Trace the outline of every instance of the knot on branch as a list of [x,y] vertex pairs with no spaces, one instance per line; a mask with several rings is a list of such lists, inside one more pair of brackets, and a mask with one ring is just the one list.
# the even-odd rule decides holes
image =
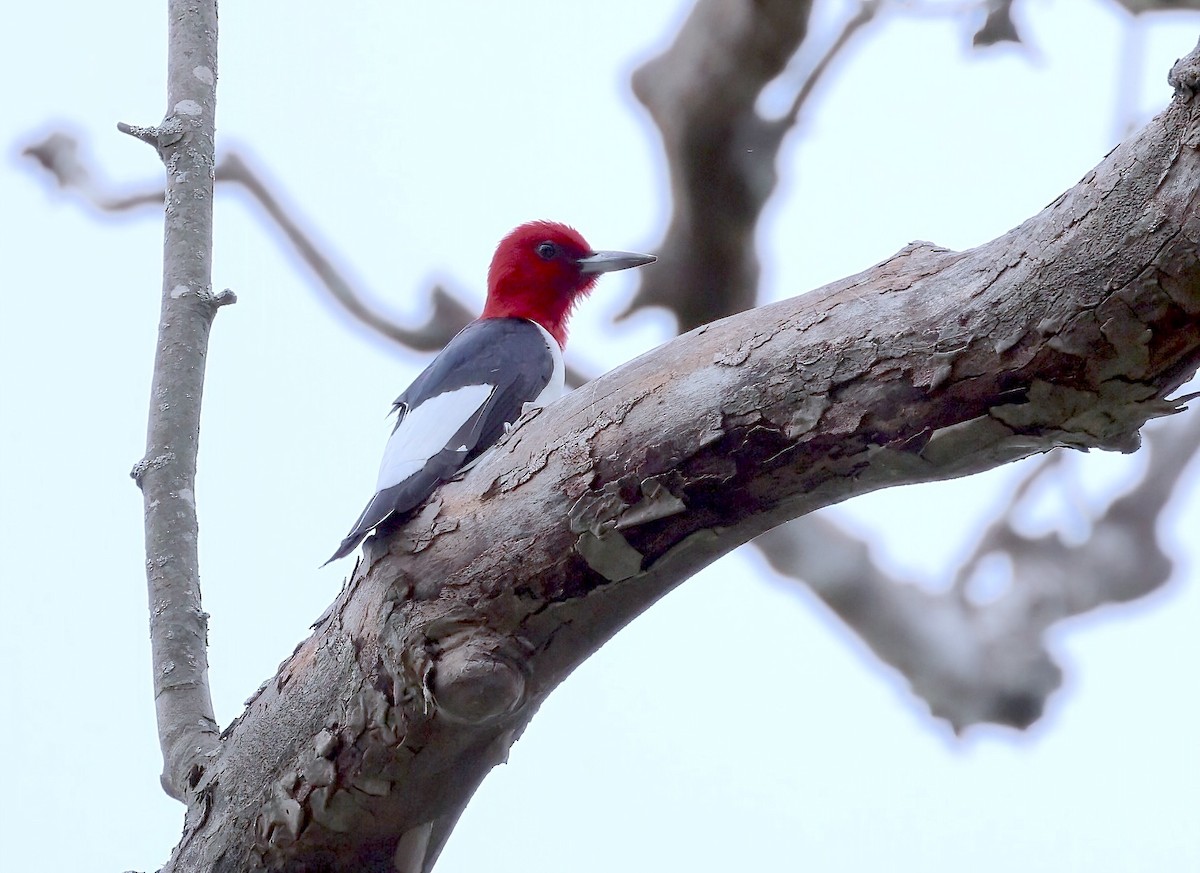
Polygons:
[[429,690],[439,712],[445,717],[456,722],[474,725],[488,724],[515,712],[525,699],[526,681],[525,672],[520,665],[520,658],[509,641],[495,635],[486,628],[476,627],[464,630],[448,639],[442,640],[435,655]]
[[130,475],[140,487],[145,474],[153,470],[161,469],[177,459],[174,452],[169,451],[153,458],[147,457],[142,459],[137,462],[130,471]]
[[201,782],[209,766],[220,754],[219,727],[213,719],[205,717],[193,724],[181,725],[167,737],[163,738],[164,768],[160,776],[160,784],[168,796],[186,803]]
[[1168,74],[1168,83],[1173,89],[1176,97],[1189,102],[1200,88],[1200,42],[1197,48],[1174,64]]
[[218,292],[213,292],[211,287],[200,287],[194,288],[181,284],[173,287],[169,293],[171,299],[178,300],[191,296],[199,302],[210,306],[214,311],[220,307],[236,303],[238,299],[235,293],[231,289],[226,288]]
[[[177,143],[183,138],[185,131],[184,123],[178,114],[167,118],[160,126],[145,126],[133,125],[123,122],[118,122],[117,127],[118,131],[128,135],[153,147],[161,155],[166,148]],[[184,115],[195,115],[200,113],[183,112]],[[191,104],[195,101],[182,101]]]

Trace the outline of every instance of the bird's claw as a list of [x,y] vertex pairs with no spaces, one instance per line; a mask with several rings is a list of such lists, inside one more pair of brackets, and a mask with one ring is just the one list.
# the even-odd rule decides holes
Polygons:
[[528,402],[523,404],[521,413],[515,421],[510,423],[506,422],[504,426],[504,433],[507,435],[518,429],[538,415],[544,407]]

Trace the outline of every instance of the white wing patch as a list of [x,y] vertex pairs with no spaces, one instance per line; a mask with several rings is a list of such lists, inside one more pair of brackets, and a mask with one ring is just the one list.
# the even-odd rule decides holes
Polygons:
[[447,445],[463,425],[479,412],[496,388],[490,385],[468,385],[427,399],[414,409],[410,410],[388,440],[382,458],[376,488],[377,492],[396,485],[422,469],[430,458],[446,448],[453,448]]

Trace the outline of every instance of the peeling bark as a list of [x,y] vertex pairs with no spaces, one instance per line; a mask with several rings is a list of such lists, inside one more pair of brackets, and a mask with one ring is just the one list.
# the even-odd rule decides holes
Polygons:
[[263,864],[289,870],[428,870],[478,781],[500,760],[545,698],[569,672],[641,611],[709,562],[786,520],[876,488],[964,475],[1058,446],[1132,451],[1145,420],[1178,410],[1168,396],[1200,365],[1200,192],[1200,114],[1194,56],[1176,68],[1177,99],[1165,112],[1044,211],[997,240],[963,253],[916,242],[883,263],[811,293],[701,327],[589,384],[521,425],[460,481],[443,486],[417,516],[389,540],[369,539],[366,559],[308,638],[223,735],[221,755],[205,775],[169,869],[246,870]]

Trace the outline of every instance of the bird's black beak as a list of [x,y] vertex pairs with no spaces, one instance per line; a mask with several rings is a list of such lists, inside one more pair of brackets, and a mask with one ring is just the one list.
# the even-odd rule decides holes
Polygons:
[[577,260],[579,266],[583,274],[595,274],[621,270],[640,266],[652,263],[657,260],[656,256],[647,254],[619,251],[598,251]]

